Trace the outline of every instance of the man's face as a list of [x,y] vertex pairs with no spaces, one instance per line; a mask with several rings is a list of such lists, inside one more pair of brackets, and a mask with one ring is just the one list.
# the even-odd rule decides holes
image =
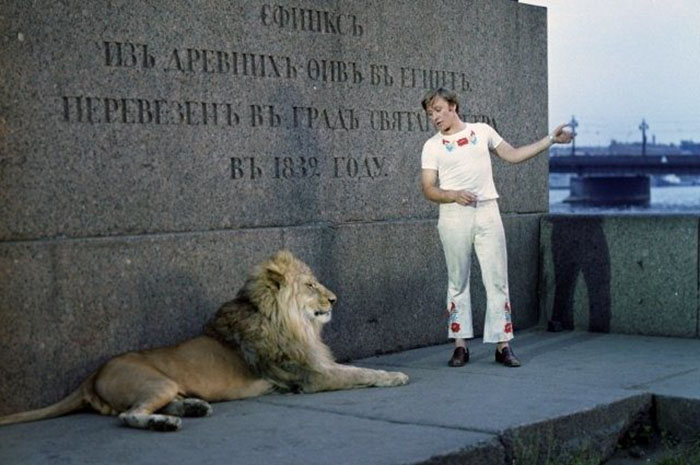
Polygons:
[[427,109],[427,113],[432,122],[439,131],[443,133],[450,133],[450,130],[455,128],[458,121],[458,116],[455,110],[456,106],[454,104],[450,104],[444,99],[442,97],[436,96],[431,102]]

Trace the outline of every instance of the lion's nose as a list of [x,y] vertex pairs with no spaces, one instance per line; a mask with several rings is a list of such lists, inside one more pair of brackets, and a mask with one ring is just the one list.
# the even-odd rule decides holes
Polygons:
[[333,304],[337,301],[337,297],[335,295],[332,295],[328,296],[328,299],[331,304]]

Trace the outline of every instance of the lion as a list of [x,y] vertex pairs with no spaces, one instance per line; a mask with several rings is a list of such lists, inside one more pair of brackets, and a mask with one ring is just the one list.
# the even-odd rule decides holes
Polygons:
[[160,431],[175,431],[181,428],[181,417],[210,415],[213,409],[209,403],[249,398],[276,392],[297,392],[306,393],[357,388],[398,386],[406,384],[410,378],[405,374],[338,364],[321,338],[322,327],[331,320],[332,307],[336,300],[336,295],[318,281],[308,266],[287,250],[281,250],[255,268],[234,299],[222,305],[214,316],[205,326],[203,335],[172,346],[122,354],[108,361],[85,379],[78,388],[62,400],[45,408],[0,417],[0,425],[32,421],[60,416],[80,409],[91,408],[104,415],[117,415],[123,424],[130,427]]

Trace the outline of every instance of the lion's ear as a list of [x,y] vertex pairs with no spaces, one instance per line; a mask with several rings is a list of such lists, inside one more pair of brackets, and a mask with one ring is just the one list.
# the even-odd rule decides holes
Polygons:
[[280,289],[282,285],[285,281],[285,277],[284,273],[276,263],[272,262],[265,267],[265,274],[267,279],[275,288]]
[[289,250],[285,249],[280,249],[282,250],[277,251],[275,255],[272,258],[272,262],[279,264],[281,266],[288,266],[296,261],[296,259],[293,254]]
[[298,268],[300,263],[290,251],[285,249],[281,249],[272,256],[268,262],[264,266],[264,272],[266,275],[268,280],[275,285],[275,287],[279,289],[294,273]]

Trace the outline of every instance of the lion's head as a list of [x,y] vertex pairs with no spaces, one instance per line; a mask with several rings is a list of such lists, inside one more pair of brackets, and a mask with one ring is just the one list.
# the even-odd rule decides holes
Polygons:
[[335,294],[318,281],[308,266],[287,250],[282,250],[257,266],[234,300],[223,305],[206,327],[206,334],[240,348],[247,363],[258,374],[269,379],[280,388],[295,389],[303,380],[307,373],[333,360],[329,348],[321,341],[321,327],[331,320],[332,306],[336,300]]
[[[332,306],[337,299],[334,293],[319,282],[309,267],[287,250],[281,250],[259,267],[249,282],[251,295],[261,303],[265,300],[266,305],[259,306],[260,310],[271,317],[295,319],[299,313],[315,325],[321,325],[331,321]],[[274,299],[275,305],[268,301]]]

